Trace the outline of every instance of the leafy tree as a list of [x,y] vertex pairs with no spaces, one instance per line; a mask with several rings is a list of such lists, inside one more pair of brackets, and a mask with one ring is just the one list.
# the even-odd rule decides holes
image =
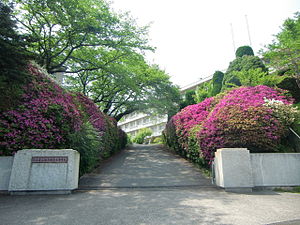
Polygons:
[[[157,112],[162,113],[167,113],[171,111],[177,111],[177,104],[180,98],[179,89],[170,82],[169,77],[164,71],[160,70],[158,66],[154,65],[148,65],[140,54],[130,54],[119,59],[117,63],[109,64],[106,70],[84,71],[78,73],[73,76],[68,77],[69,88],[72,90],[81,92],[86,95],[91,97],[95,103],[97,103],[104,112],[109,115],[115,117],[117,121],[125,115],[138,110],[141,111],[146,111],[150,109],[156,109]],[[109,57],[110,53],[106,55]]]
[[0,1],[0,94],[0,111],[4,110],[9,108],[15,104],[18,104],[16,100],[22,93],[20,86],[30,78],[26,72],[25,67],[29,59],[33,58],[33,55],[29,54],[25,49],[31,43],[28,36],[21,35],[16,31],[17,29],[16,22],[12,18],[12,14],[13,10],[12,6],[7,5]]
[[213,86],[212,88],[211,95],[214,96],[221,92],[223,79],[224,77],[224,73],[220,71],[216,71],[213,75],[212,86]]
[[271,67],[277,71],[284,71],[285,74],[293,75],[296,79],[296,83],[300,89],[300,12],[296,12],[294,18],[289,18],[284,22],[280,32],[275,36],[276,38],[273,43],[267,46],[265,51],[262,51],[264,58],[268,63]]
[[[123,55],[132,52],[143,50],[152,49],[147,43],[147,27],[137,27],[132,19],[127,15],[118,15],[112,12],[109,5],[103,0],[55,0],[51,1],[47,0],[14,0],[19,9],[15,14],[15,18],[18,22],[22,32],[32,35],[37,42],[32,46],[27,49],[39,55],[38,63],[46,68],[49,73],[53,73],[61,71],[68,73],[75,73],[83,71],[91,71],[106,68],[108,61],[101,61],[103,54],[113,51],[110,56],[110,62],[113,62]],[[86,67],[80,67],[82,63]]]
[[254,54],[253,49],[249,46],[242,46],[238,48],[235,53],[236,57],[236,58],[241,57],[245,56],[243,55],[254,56]]
[[85,95],[91,97],[105,113],[119,120],[123,116],[137,110],[144,110],[152,106],[160,111],[173,110],[176,106],[175,102],[179,100],[179,90],[171,84],[168,76],[155,65],[149,65],[144,61],[143,51],[154,49],[148,45],[147,35],[147,27],[138,27],[133,19],[127,14],[120,15],[112,12],[108,3],[104,0],[16,0],[18,10],[15,14],[15,18],[18,22],[22,32],[32,35],[36,41],[33,46],[28,46],[28,50],[39,55],[37,60],[40,65],[44,66],[49,73],[63,72],[67,74],[67,86],[72,90],[81,92]]
[[185,94],[185,98],[180,104],[180,109],[182,109],[189,105],[197,104],[196,103],[196,102],[194,98],[195,94],[195,91],[193,90],[188,90],[188,92],[187,90]]
[[260,68],[262,72],[267,72],[268,70],[260,58],[256,56],[251,56],[246,55],[237,58],[231,62],[230,63],[228,68],[224,76],[222,90],[224,90],[231,87],[237,86],[241,86],[241,82],[238,79],[234,74],[233,72],[236,71],[247,71],[251,69],[255,69]]
[[283,76],[279,76],[272,74],[268,74],[267,72],[263,72],[260,68],[256,68],[256,69],[245,70],[239,71],[234,71],[232,72],[235,78],[236,77],[238,79],[242,86],[250,86],[265,85],[270,87],[274,87],[275,86],[281,82],[287,77]]
[[236,71],[247,70],[252,69],[261,68],[262,71],[267,72],[268,70],[261,59],[259,57],[255,56],[249,56],[245,55],[245,56],[237,58],[231,62],[230,63],[228,68],[226,72],[227,74],[233,72],[231,71]]
[[133,139],[134,144],[135,143],[142,144],[144,143],[145,139],[147,136],[151,136],[152,134],[152,130],[148,128],[143,128],[139,130],[137,134]]
[[212,81],[209,81],[202,83],[197,89],[195,93],[195,99],[197,103],[201,102],[207,98],[211,97],[212,89],[213,88]]
[[11,81],[16,79],[20,80],[25,75],[21,72],[26,65],[28,60],[31,55],[24,49],[29,43],[26,36],[18,34],[16,30],[17,28],[16,23],[11,17],[13,10],[10,6],[4,4],[4,3],[0,2],[0,62],[0,72],[3,80],[4,76],[6,80],[11,80]]
[[287,76],[289,77],[285,77],[285,79],[277,85],[280,88],[286,90],[288,90],[291,95],[292,95],[295,100],[296,103],[299,103],[300,101],[300,93],[299,88],[297,84],[296,79],[293,77]]

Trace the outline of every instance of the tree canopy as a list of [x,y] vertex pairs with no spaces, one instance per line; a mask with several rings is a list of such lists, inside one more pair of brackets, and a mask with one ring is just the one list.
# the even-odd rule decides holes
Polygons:
[[213,75],[212,84],[213,86],[211,92],[211,96],[214,96],[221,92],[222,87],[222,84],[224,76],[224,73],[220,71],[215,71],[215,73]]
[[30,43],[26,35],[22,35],[17,32],[17,27],[16,22],[12,18],[13,9],[11,7],[0,2],[0,63],[0,70],[2,82],[7,81],[19,80],[23,78],[22,73],[18,72],[25,69],[21,69],[27,64],[27,60],[32,57],[25,49]]
[[241,83],[237,77],[236,78],[235,72],[244,71],[248,71],[254,69],[259,69],[263,72],[267,72],[268,70],[261,59],[257,56],[246,55],[237,58],[231,62],[230,63],[224,76],[223,83],[223,90],[227,88],[228,87],[239,86],[242,84]]
[[133,54],[128,56],[124,56],[120,59],[120,63],[111,64],[106,70],[83,71],[73,76],[68,76],[69,88],[75,91],[79,91],[92,98],[94,102],[98,104],[103,111],[107,114],[114,117],[118,120],[123,116],[137,110],[144,111],[155,108],[158,113],[167,113],[177,107],[180,98],[179,89],[170,82],[169,77],[164,71],[160,70],[158,66],[154,65],[148,65],[140,54]]
[[249,55],[254,56],[254,54],[253,49],[249,46],[242,46],[240,47],[236,50],[235,54],[237,58],[240,57],[244,56],[245,55]]
[[184,95],[184,99],[183,100],[180,104],[180,110],[186,107],[186,106],[196,104],[195,98],[195,94],[196,94],[195,90],[187,90]]
[[300,12],[296,12],[294,18],[289,18],[284,22],[280,32],[276,36],[275,34],[275,39],[272,44],[270,44],[266,47],[265,51],[262,51],[264,59],[266,60],[271,67],[280,73],[284,72],[282,73],[293,75],[296,79],[299,89],[300,87]]
[[[128,14],[118,15],[111,10],[109,4],[102,0],[15,0],[17,8],[15,13],[15,17],[22,32],[30,34],[36,41],[28,50],[39,55],[37,63],[46,68],[49,73],[54,73],[62,70],[68,73],[75,73],[79,71],[88,71],[105,68],[107,61],[101,61],[103,52],[113,52],[109,61],[114,61],[123,55],[138,50],[153,49],[147,43],[147,27],[138,27]],[[78,64],[84,63],[85,67],[78,68]],[[96,56],[96,61],[89,56]]]
[[20,32],[24,35],[30,35],[34,41],[31,45],[25,46],[27,51],[39,55],[36,59],[38,64],[42,66],[51,74],[59,72],[64,72],[66,76],[67,87],[74,91],[78,91],[91,98],[107,114],[114,117],[118,120],[123,116],[136,110],[145,110],[151,107],[160,112],[167,112],[176,108],[179,100],[179,90],[169,81],[169,76],[156,65],[151,65],[147,63],[144,56],[144,52],[155,50],[147,43],[148,26],[139,27],[128,13],[118,14],[113,11],[105,0],[5,0],[6,3],[11,2],[15,3],[14,19],[17,23]]

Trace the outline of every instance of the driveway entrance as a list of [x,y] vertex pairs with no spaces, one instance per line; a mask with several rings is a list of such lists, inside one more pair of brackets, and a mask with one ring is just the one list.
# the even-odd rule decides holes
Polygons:
[[92,173],[84,176],[80,179],[80,189],[95,189],[118,188],[145,188],[192,187],[214,187],[209,179],[205,178],[197,168],[187,161],[181,158],[163,150],[160,145],[134,145],[134,146],[118,154]]

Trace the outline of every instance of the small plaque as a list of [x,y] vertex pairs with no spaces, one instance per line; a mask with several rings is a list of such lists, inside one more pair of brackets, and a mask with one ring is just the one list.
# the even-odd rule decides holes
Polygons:
[[31,162],[34,163],[68,163],[68,157],[66,156],[33,156]]

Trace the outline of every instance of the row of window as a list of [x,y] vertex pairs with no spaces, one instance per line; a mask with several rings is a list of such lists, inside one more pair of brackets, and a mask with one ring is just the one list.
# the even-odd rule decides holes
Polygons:
[[150,123],[153,122],[153,121],[154,120],[149,117],[144,117],[146,118],[142,118],[128,123],[121,126],[121,128],[125,130],[128,129],[129,129],[140,126],[141,125],[145,125]]
[[[147,127],[151,129],[153,133],[152,135],[156,136],[161,134],[161,133],[165,128],[165,124],[162,124],[158,125],[149,127]],[[131,136],[135,136],[137,134],[138,130],[134,130],[136,131],[128,132],[128,134],[130,134]]]

